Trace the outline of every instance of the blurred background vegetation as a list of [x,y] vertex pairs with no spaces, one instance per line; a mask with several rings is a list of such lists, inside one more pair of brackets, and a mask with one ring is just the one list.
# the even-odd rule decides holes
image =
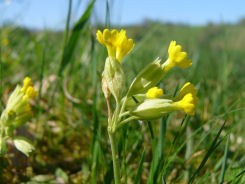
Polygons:
[[[0,183],[103,183],[108,184],[113,182],[112,162],[107,132],[107,107],[101,89],[101,75],[107,53],[105,48],[97,43],[95,35],[97,29],[103,29],[107,27],[127,30],[128,37],[134,39],[135,47],[131,53],[125,57],[122,63],[127,79],[125,85],[126,90],[136,74],[157,57],[167,59],[167,49],[171,40],[176,40],[188,53],[193,62],[193,67],[184,70],[177,68],[170,71],[158,85],[164,89],[166,94],[174,95],[175,91],[187,81],[192,82],[198,89],[199,105],[194,117],[187,117],[182,113],[174,113],[169,116],[157,121],[152,121],[153,135],[149,128],[147,122],[134,121],[124,126],[118,135],[122,178],[123,183],[189,183],[193,182],[201,184],[208,183],[245,183],[245,136],[245,72],[245,23],[244,19],[234,24],[225,23],[196,26],[184,24],[164,23],[157,21],[146,20],[138,25],[109,27],[110,18],[108,12],[105,25],[91,24],[89,20],[93,6],[92,1],[75,24],[70,25],[69,12],[67,16],[66,30],[40,30],[24,28],[10,23],[1,26],[0,30],[1,92],[1,110],[5,106],[7,98],[16,85],[20,83],[25,76],[30,76],[39,92],[39,98],[31,103],[35,115],[25,128],[18,130],[15,134],[23,134],[33,140],[36,150],[30,158],[26,158],[9,143],[8,156],[0,158]],[[111,8],[107,0],[107,12]]]

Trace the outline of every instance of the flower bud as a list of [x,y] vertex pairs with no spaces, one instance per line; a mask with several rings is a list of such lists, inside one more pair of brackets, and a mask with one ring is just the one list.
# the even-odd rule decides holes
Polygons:
[[35,149],[31,142],[31,141],[24,137],[18,136],[16,137],[14,137],[13,140],[15,147],[24,154],[28,157],[30,154],[30,153],[34,151]]
[[134,109],[130,112],[131,115],[136,117],[141,120],[148,120],[157,119],[175,110],[172,105],[172,100],[164,99],[147,99],[147,100],[140,104]]
[[103,74],[105,80],[108,88],[115,98],[117,102],[120,98],[123,90],[124,84],[124,75],[123,70],[121,65],[116,59],[111,57],[107,57],[105,64],[105,66]]

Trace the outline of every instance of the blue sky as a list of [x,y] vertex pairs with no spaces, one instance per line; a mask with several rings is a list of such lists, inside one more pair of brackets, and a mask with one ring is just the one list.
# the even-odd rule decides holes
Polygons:
[[[111,23],[119,25],[137,24],[146,19],[158,20],[164,22],[182,23],[194,25],[202,25],[209,22],[220,23],[225,22],[234,23],[245,16],[245,0],[166,0],[108,0],[111,6],[110,7]],[[0,24],[8,22],[12,22],[16,24],[28,27],[40,29],[63,29],[64,27],[67,13],[68,4],[68,0],[0,0],[0,10],[1,14],[0,19]],[[93,13],[92,21],[104,23],[105,19],[106,0],[97,0]],[[89,0],[73,0],[72,17],[73,22],[82,14]]]

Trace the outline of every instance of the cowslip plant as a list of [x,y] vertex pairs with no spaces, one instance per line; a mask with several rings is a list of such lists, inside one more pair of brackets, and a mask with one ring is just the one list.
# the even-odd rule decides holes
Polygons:
[[4,156],[6,153],[7,148],[7,144],[6,143],[7,139],[12,139],[16,148],[27,156],[34,150],[34,148],[30,141],[26,138],[21,136],[14,136],[13,132],[17,128],[24,125],[33,115],[31,109],[30,103],[29,103],[31,99],[37,97],[37,92],[34,88],[30,78],[26,77],[23,81],[23,85],[22,87],[18,85],[17,86],[8,99],[6,106],[1,115],[0,124],[0,156]]
[[[168,51],[169,57],[163,64],[159,58],[146,66],[134,79],[125,95],[123,95],[124,85],[124,72],[121,63],[123,56],[129,53],[133,49],[134,45],[133,40],[127,38],[125,30],[118,31],[114,29],[111,32],[108,28],[102,32],[97,30],[97,40],[102,44],[106,46],[108,53],[105,63],[104,70],[102,74],[102,89],[107,102],[108,112],[108,132],[111,146],[114,174],[114,179],[116,184],[120,184],[120,168],[119,157],[117,147],[116,133],[121,126],[133,120],[151,120],[160,118],[174,111],[183,111],[187,114],[193,116],[195,113],[195,109],[198,103],[197,91],[194,86],[194,85],[188,82],[183,86],[176,97],[165,97],[163,90],[155,86],[163,78],[164,74],[172,68],[176,66],[183,68],[187,68],[192,65],[192,61],[187,58],[187,53],[182,51],[182,47],[180,45],[176,45],[176,41],[171,41]],[[110,104],[110,100],[111,93],[115,100],[115,110],[112,112]]]

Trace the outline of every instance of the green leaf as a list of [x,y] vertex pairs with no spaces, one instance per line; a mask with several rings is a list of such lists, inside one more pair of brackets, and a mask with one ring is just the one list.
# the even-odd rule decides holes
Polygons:
[[143,169],[143,163],[145,159],[145,149],[144,149],[141,155],[140,163],[138,168],[136,177],[134,183],[135,184],[141,183],[140,182],[141,176]]
[[61,62],[58,73],[59,75],[60,77],[61,75],[61,74],[67,65],[70,61],[72,57],[73,53],[79,39],[79,37],[83,28],[88,20],[89,20],[90,14],[93,7],[95,1],[93,0],[88,7],[84,13],[77,22],[74,26],[73,28],[67,44],[65,45],[63,53]]
[[228,135],[226,144],[224,156],[223,161],[222,169],[220,177],[220,182],[218,183],[222,184],[224,181],[224,179],[226,168],[228,155],[229,147],[230,136]]
[[14,137],[14,144],[16,148],[28,157],[31,152],[35,150],[34,146],[32,145],[31,141],[24,137],[20,137],[20,136],[18,137]]
[[192,184],[194,181],[196,177],[199,173],[200,171],[204,166],[206,162],[210,156],[215,150],[221,142],[223,140],[218,141],[218,139],[225,125],[226,121],[225,120],[223,124],[216,135],[214,140],[213,140],[202,161],[199,166],[195,171],[189,181],[188,184]]

